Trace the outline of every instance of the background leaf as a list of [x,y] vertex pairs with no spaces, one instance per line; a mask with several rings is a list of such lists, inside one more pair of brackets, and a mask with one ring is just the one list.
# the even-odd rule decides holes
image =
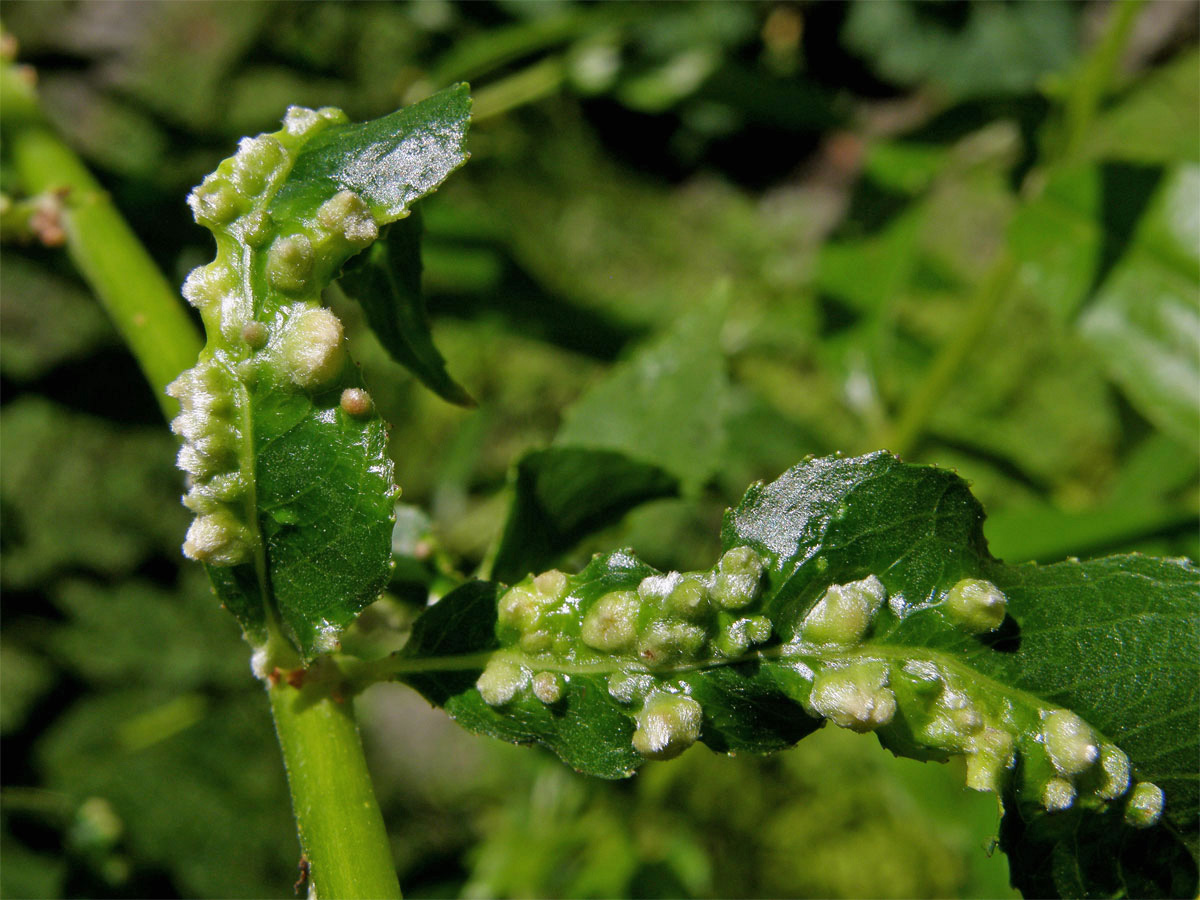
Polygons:
[[1104,362],[1107,372],[1144,414],[1181,441],[1191,441],[1200,431],[1200,413],[1196,403],[1200,372],[1200,300],[1200,260],[1194,216],[1190,212],[1200,200],[1200,170],[1186,165],[1169,170],[1117,164],[1063,171],[1053,179],[1040,199],[1026,208],[1013,224],[1013,241],[1024,262],[1023,277],[1030,290],[1060,316],[1076,319],[1081,334]]
[[968,5],[964,15],[947,15],[945,10],[904,0],[852,6],[846,33],[847,44],[870,59],[875,68],[892,79],[910,84],[928,80],[957,97],[983,96],[1031,90],[1046,73],[1062,71],[1071,58],[1072,9],[1062,5],[999,6],[985,3]]
[[576,447],[554,447],[529,453],[518,462],[513,480],[514,500],[491,567],[493,578],[509,583],[545,568],[584,537],[618,521],[622,515],[642,503],[677,494],[679,481],[666,471],[614,451]]
[[617,450],[636,460],[652,463],[677,475],[687,491],[696,491],[717,469],[724,447],[729,388],[719,338],[726,300],[720,295],[685,317],[661,340],[640,350],[582,396],[565,414],[563,425],[555,438],[555,446]]
[[512,503],[492,562],[491,577],[509,583],[549,565],[583,538],[618,521],[627,512],[648,501],[674,496],[681,490],[695,494],[712,475],[726,447],[726,423],[731,401],[719,336],[725,305],[720,295],[679,322],[676,328],[656,343],[642,348],[593,385],[568,409],[551,448],[528,452],[518,463],[511,477]]
[[[471,414],[444,402],[396,367],[353,305],[332,299],[389,435],[403,497],[430,517],[343,653],[397,630],[486,559],[510,509],[508,473],[527,451],[549,447],[568,407],[621,360],[663,338],[726,277],[734,297],[720,332],[731,399],[725,440],[714,475],[687,498],[642,504],[556,561],[573,572],[595,551],[631,545],[656,569],[704,568],[720,554],[719,517],[754,479],[773,478],[805,453],[871,452],[963,319],[979,277],[1012,240],[1007,219],[1055,177],[1062,103],[1113,7],[1096,1],[1060,6],[1070,21],[1014,43],[1010,12],[979,3],[910,5],[912,31],[881,51],[920,54],[921,71],[890,73],[849,27],[860,9],[836,4],[590,6],[578,3],[372,4],[309,3],[67,4],[8,0],[3,21],[38,72],[43,104],[175,284],[213,251],[180,199],[247,134],[273,130],[287,105],[340,106],[361,122],[463,79],[479,94],[469,164],[422,204],[426,302],[439,347],[481,406]],[[27,419],[29,401],[49,402],[48,441],[36,441],[38,479],[18,478],[28,422],[1,434],[3,713],[25,689],[35,698],[4,742],[0,894],[15,896],[292,896],[296,857],[276,744],[235,628],[177,551],[186,526],[170,439],[143,441],[162,419],[134,364],[70,293],[79,281],[62,252],[6,242],[0,267],[0,419]],[[898,759],[843,729],[821,729],[784,754],[723,756],[696,749],[617,784],[575,774],[550,753],[478,739],[403,686],[374,688],[359,699],[362,728],[402,882],[409,896],[1008,897],[1008,858],[988,851],[997,836],[995,798],[962,790],[963,769]],[[1011,562],[1136,552],[1199,558],[1195,439],[1172,440],[1111,375],[1075,326],[1018,284],[905,459],[956,469],[987,508],[990,552]],[[1172,169],[1200,157],[1194,11],[1188,4],[1146,4],[1082,143],[1079,161]],[[72,709],[116,689],[102,674],[169,669],[158,648],[214,675],[207,709],[257,709],[256,742],[226,741],[213,717],[132,756],[111,741],[40,752]],[[176,813],[167,840],[134,833],[161,823],[105,790],[127,836],[99,857],[82,853],[71,837],[83,795],[50,812],[29,802],[101,768]],[[154,626],[140,646],[134,627],[88,667],[75,662],[111,604],[125,619]],[[225,642],[177,648],[158,631],[172,616]],[[203,785],[176,775],[199,766],[189,736],[211,726],[215,738]],[[229,773],[245,769],[272,791],[245,806]],[[1028,64],[1050,38],[1063,65],[1030,82]],[[161,497],[125,514],[127,481]],[[233,873],[226,838],[262,854]],[[1003,62],[969,69],[968,36]],[[109,725],[170,704],[174,695],[110,715]],[[0,190],[20,202],[21,187],[0,155]],[[1098,218],[1114,247],[1119,219]]]

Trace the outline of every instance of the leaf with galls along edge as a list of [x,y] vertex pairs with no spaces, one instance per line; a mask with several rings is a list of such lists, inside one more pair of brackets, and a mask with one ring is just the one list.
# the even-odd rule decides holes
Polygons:
[[[1195,567],[1185,562],[1132,556],[1045,566],[1007,566],[989,557],[981,532],[982,512],[964,483],[951,473],[876,454],[856,459],[829,458],[800,464],[770,485],[753,487],[724,521],[725,555],[706,573],[660,573],[625,550],[598,556],[577,576],[553,571],[508,588],[478,582],[451,593],[419,618],[409,648],[395,661],[398,674],[470,729],[513,741],[543,743],[579,770],[609,778],[627,775],[646,759],[673,756],[698,740],[719,751],[767,751],[787,747],[827,720],[858,731],[874,731],[887,748],[920,760],[966,756],[968,786],[1002,794],[1007,818],[1053,823],[1049,836],[1005,827],[1006,849],[1056,846],[1065,822],[1103,820],[1095,842],[1094,876],[1102,882],[1113,869],[1131,876],[1149,863],[1122,850],[1130,824],[1145,828],[1194,886],[1195,864],[1186,848],[1195,836],[1196,695],[1186,671],[1198,634]],[[728,640],[738,623],[755,618],[765,623],[746,644]],[[1089,639],[1064,642],[1058,636],[1082,615]],[[409,659],[446,667],[442,673],[404,674]],[[550,676],[562,687],[551,704],[534,686]],[[1148,615],[1160,616],[1164,629],[1137,628]],[[469,633],[446,631],[480,616]],[[1183,739],[1183,750],[1164,755],[1160,748]],[[1126,649],[1120,658],[1108,651],[1114,639]],[[1181,726],[1159,716],[1181,710]],[[1079,672],[1093,672],[1099,692]],[[999,627],[1012,619],[1016,636]]]
[[191,272],[182,288],[185,298],[200,311],[209,338],[197,364],[168,387],[183,409],[171,428],[185,440],[178,461],[189,477],[185,504],[196,513],[183,553],[206,564],[217,593],[257,647],[272,646],[269,633],[280,629],[304,660],[337,648],[339,634],[382,589],[389,575],[394,488],[384,425],[345,352],[341,321],[321,303],[321,292],[339,273],[344,263],[377,238],[380,226],[407,215],[412,203],[432,190],[467,157],[462,146],[471,106],[464,84],[377,121],[352,126],[340,110],[289,108],[280,132],[247,139],[188,198],[198,222],[213,231],[217,245],[216,260]]

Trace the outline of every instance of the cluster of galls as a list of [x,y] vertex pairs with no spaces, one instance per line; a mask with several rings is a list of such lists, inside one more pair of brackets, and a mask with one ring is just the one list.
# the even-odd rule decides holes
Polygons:
[[247,481],[241,470],[238,449],[242,437],[235,414],[235,387],[233,378],[225,367],[211,359],[205,359],[179,376],[166,390],[179,401],[182,411],[171,423],[171,429],[185,440],[177,458],[177,464],[188,475],[188,490],[183,499],[184,504],[196,514],[186,536],[183,551],[188,557],[215,565],[231,566],[249,561],[253,550],[252,533],[245,523],[243,499],[247,488]]
[[[1163,793],[1150,782],[1131,783],[1131,766],[1126,755],[1070,710],[1036,705],[997,686],[981,685],[970,672],[935,654],[873,652],[868,640],[889,595],[880,578],[871,574],[859,581],[830,585],[802,617],[790,642],[776,648],[777,663],[791,666],[809,682],[808,694],[800,699],[808,713],[857,732],[878,731],[889,745],[908,756],[935,760],[963,754],[967,763],[967,786],[998,792],[1022,759],[1019,791],[1052,812],[1070,808],[1082,796],[1093,806],[1126,797],[1126,820],[1139,827],[1150,826],[1162,815]],[[571,591],[572,579],[555,570],[524,581],[502,596],[498,608],[499,635],[512,650],[495,654],[476,684],[485,703],[498,707],[530,695],[547,706],[563,702],[572,672],[602,671],[604,659],[624,659],[622,667],[608,678],[608,693],[620,703],[634,707],[633,748],[646,757],[664,759],[676,756],[699,738],[704,712],[683,683],[663,681],[670,672],[735,657],[771,640],[774,626],[765,616],[742,614],[760,595],[765,560],[748,547],[728,551],[713,570],[702,573],[670,573],[644,578],[635,589],[611,591],[592,599]],[[966,577],[920,608],[955,630],[978,636],[998,629],[1007,616],[1007,597],[993,582]],[[894,597],[893,610],[910,610],[900,597]]]
[[[1161,789],[1146,781],[1132,786],[1129,758],[1117,746],[1103,741],[1083,719],[1067,709],[1034,707],[1008,696],[999,688],[987,689],[974,683],[970,675],[943,664],[940,657],[896,659],[874,654],[863,643],[888,595],[883,583],[873,575],[859,581],[830,587],[802,620],[795,642],[784,649],[815,664],[797,663],[813,683],[805,706],[811,713],[858,732],[879,730],[886,741],[905,755],[938,759],[963,754],[967,763],[967,783],[972,789],[998,791],[1022,757],[1020,792],[1051,812],[1069,809],[1082,794],[1094,805],[1127,796],[1126,819],[1141,828],[1157,822],[1164,804]],[[975,635],[998,629],[1006,616],[1007,598],[997,586],[983,579],[967,578],[955,583],[932,608],[951,626]]]
[[[322,288],[349,256],[370,244],[378,235],[377,225],[366,203],[351,191],[341,191],[322,204],[310,218],[275,223],[268,209],[304,143],[329,125],[348,121],[340,110],[327,108],[315,111],[292,106],[279,132],[241,140],[237,154],[221,163],[188,197],[197,221],[214,232],[218,249],[214,262],[191,271],[183,286],[184,297],[201,312],[210,340],[199,365],[181,375],[166,391],[181,402],[182,412],[171,428],[185,440],[177,462],[190,478],[184,503],[197,514],[183,547],[186,556],[214,565],[233,565],[250,560],[255,531],[247,526],[245,496],[253,473],[245,471],[238,450],[244,440],[241,412],[249,389],[266,380],[273,390],[318,390],[338,382],[345,364],[342,322],[319,302]],[[341,406],[346,415],[367,416],[373,409],[368,393],[352,387],[342,393]]]
[[682,692],[660,688],[652,672],[682,668],[720,658],[736,657],[772,638],[771,622],[764,616],[742,614],[761,594],[765,560],[747,546],[727,551],[712,571],[687,573],[673,572],[644,578],[635,589],[612,591],[586,601],[570,593],[570,578],[554,570],[524,581],[501,596],[497,615],[502,636],[521,650],[495,655],[476,684],[487,704],[500,707],[527,693],[549,706],[561,701],[572,670],[615,656],[637,665],[635,671],[612,674],[608,685],[610,694],[621,703],[638,706],[633,745],[644,756],[662,759],[676,756],[698,739],[703,714],[699,703]]

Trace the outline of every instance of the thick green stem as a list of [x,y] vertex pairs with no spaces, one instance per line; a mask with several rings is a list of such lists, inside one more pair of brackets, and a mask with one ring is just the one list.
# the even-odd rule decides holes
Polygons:
[[270,701],[287,771],[302,848],[317,897],[326,900],[342,898],[401,898],[401,893],[383,820],[370,780],[355,719],[352,699],[333,696],[327,683],[315,683],[296,689],[282,680],[269,688]]
[[166,385],[195,361],[202,342],[176,291],[170,286],[107,195],[74,152],[59,139],[41,113],[32,89],[15,66],[0,66],[0,103],[4,110],[4,141],[25,190],[30,194],[57,194],[62,197],[60,214],[70,257],[107,311],[141,367],[167,417],[175,414],[175,402],[162,392]]

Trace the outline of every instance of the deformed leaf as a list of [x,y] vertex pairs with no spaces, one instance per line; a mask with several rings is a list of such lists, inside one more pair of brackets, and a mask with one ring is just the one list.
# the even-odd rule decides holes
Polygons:
[[391,462],[388,457],[386,428],[378,416],[366,420],[346,413],[338,402],[343,390],[340,385],[311,399],[293,394],[261,393],[255,396],[258,430],[256,435],[257,489],[261,528],[271,566],[271,591],[284,619],[306,649],[332,650],[332,639],[354,620],[363,607],[376,599],[389,574],[394,491]]
[[[184,503],[196,513],[183,547],[185,555],[206,563],[216,590],[256,646],[255,669],[263,677],[284,660],[286,641],[305,659],[336,648],[341,631],[377,596],[388,580],[395,491],[385,425],[345,352],[342,323],[321,301],[322,292],[350,258],[375,242],[381,225],[406,215],[409,203],[427,193],[466,158],[461,146],[470,110],[465,85],[373,122],[350,126],[341,110],[289,108],[281,131],[241,141],[238,153],[205,179],[188,198],[198,222],[213,230],[218,246],[217,260],[190,273],[182,291],[203,317],[209,340],[198,363],[167,388],[183,408],[171,428],[185,440],[177,461],[189,477]],[[393,262],[400,267],[416,262],[412,249]],[[400,272],[410,283],[420,272]]]
[[421,285],[421,270],[420,240],[422,231],[420,213],[414,209],[414,214],[390,226],[378,242],[354,260],[338,282],[345,294],[361,305],[372,330],[392,357],[407,368],[428,387],[449,402],[468,407],[476,405],[467,391],[449,376],[444,359],[434,346]]
[[579,770],[610,778],[630,773],[646,758],[669,758],[699,740],[717,751],[768,751],[788,746],[828,720],[858,732],[874,731],[892,751],[924,760],[965,756],[969,787],[1000,792],[1005,801],[1004,845],[1034,863],[1018,884],[1028,892],[1115,892],[1121,882],[1148,896],[1194,893],[1196,886],[1198,661],[1194,651],[1200,640],[1197,569],[1186,561],[1127,556],[1045,566],[1008,566],[989,557],[982,533],[983,510],[957,475],[878,454],[854,459],[830,458],[801,463],[770,485],[755,485],[724,521],[722,558],[706,572],[658,572],[625,550],[598,556],[577,576],[550,570],[507,589],[477,582],[448,595],[418,619],[410,646],[392,661],[392,670],[470,729],[514,741],[543,743]]

